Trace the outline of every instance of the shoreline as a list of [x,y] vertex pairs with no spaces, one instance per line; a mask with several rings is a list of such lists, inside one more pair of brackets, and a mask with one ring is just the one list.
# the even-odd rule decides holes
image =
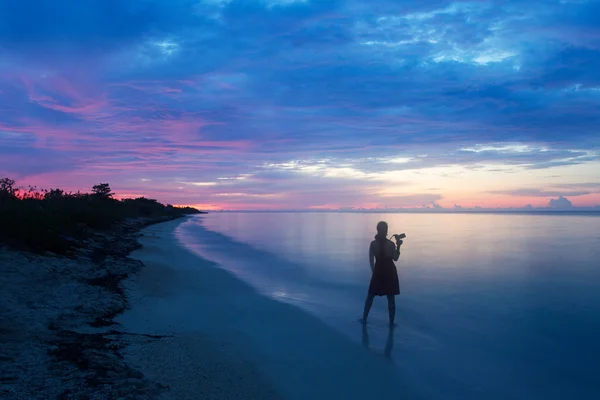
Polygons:
[[143,400],[155,398],[160,388],[124,362],[121,352],[126,345],[126,333],[120,332],[114,318],[126,310],[128,301],[122,288],[122,282],[142,268],[142,263],[130,257],[130,253],[141,246],[138,240],[144,227],[181,218],[183,216],[130,219],[105,232],[94,232],[85,242],[85,248],[77,249],[70,257],[51,253],[39,254],[0,247],[0,280],[3,288],[0,303],[0,360],[2,367],[0,374],[0,397],[10,399],[103,399],[122,398]]
[[[316,318],[295,306],[266,297],[228,271],[182,247],[174,235],[181,220],[146,228],[141,241],[143,247],[133,253],[133,257],[141,260],[146,267],[127,281],[125,288],[132,307],[116,319],[126,332],[162,336],[160,340],[148,341],[133,335],[124,359],[162,387],[166,388],[161,399],[232,398],[274,398],[297,399],[366,398],[399,394],[413,399],[419,398],[400,375],[396,366],[384,358],[374,354]],[[363,328],[356,322],[357,332]]]
[[[177,257],[165,254],[164,249],[172,244],[163,235],[171,236],[177,226],[185,221],[179,220],[149,227],[143,230],[143,235],[140,240],[142,246],[132,253],[132,257],[141,261],[144,267],[137,273],[130,276],[124,283],[127,298],[131,305],[126,312],[115,318],[124,331],[129,334],[123,353],[126,362],[141,372],[161,390],[154,398],[162,400],[211,399],[249,399],[278,400],[283,398],[250,358],[241,354],[232,341],[222,337],[216,337],[200,329],[179,329],[175,326],[156,327],[156,314],[143,303],[147,300],[160,300],[176,295],[179,289],[185,290],[185,278],[173,263],[177,263]],[[211,270],[217,267],[209,261],[195,256],[195,267]],[[203,318],[196,313],[189,318]]]

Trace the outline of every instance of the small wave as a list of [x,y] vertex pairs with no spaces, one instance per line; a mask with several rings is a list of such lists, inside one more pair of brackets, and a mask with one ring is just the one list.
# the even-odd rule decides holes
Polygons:
[[[360,306],[360,301],[352,301],[352,297],[360,296],[357,288],[316,281],[308,274],[302,264],[292,262],[285,258],[222,234],[205,228],[201,218],[192,218],[176,228],[175,234],[176,238],[181,245],[195,254],[214,262],[220,267],[228,271],[249,284],[262,294],[276,300],[285,302],[302,308],[320,317],[330,318],[334,313],[338,313],[340,304],[348,304],[355,303],[356,307]],[[354,313],[359,309],[355,308]]]

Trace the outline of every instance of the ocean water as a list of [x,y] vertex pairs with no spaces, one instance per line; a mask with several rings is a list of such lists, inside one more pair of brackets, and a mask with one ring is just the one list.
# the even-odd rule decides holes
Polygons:
[[[252,286],[263,295],[292,304],[316,316],[373,353],[374,357],[386,357],[401,374],[412,377],[416,385],[433,386],[428,392],[431,398],[566,399],[600,399],[600,215],[449,214],[293,213],[215,213],[191,218],[177,228],[176,235],[181,244],[202,257],[212,260]],[[369,282],[368,248],[379,220],[387,220],[391,233],[407,233],[400,259],[396,264],[399,270],[401,293],[397,298],[397,328],[391,332],[387,327],[387,304],[385,298],[376,298],[366,330],[358,323]]]

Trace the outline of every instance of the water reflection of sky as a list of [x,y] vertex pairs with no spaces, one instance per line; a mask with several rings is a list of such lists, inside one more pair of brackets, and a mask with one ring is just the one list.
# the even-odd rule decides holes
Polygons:
[[583,277],[595,273],[590,263],[599,256],[600,218],[585,216],[490,215],[365,214],[314,213],[266,214],[222,213],[209,215],[205,218],[203,226],[300,264],[316,279],[339,283],[360,284],[369,273],[367,258],[368,243],[373,239],[375,224],[381,219],[388,220],[391,232],[407,232],[399,267],[405,273],[433,280],[449,273],[461,275],[461,279],[499,279],[522,280],[532,276],[550,280],[554,275],[584,283]]
[[[287,214],[222,213],[200,217],[182,225],[179,236],[203,235],[196,243],[204,247],[200,254],[208,255],[270,297],[300,306],[364,344],[365,334],[356,323],[370,275],[367,252],[377,222],[382,219],[388,221],[391,233],[407,232],[401,259],[398,263],[402,292],[398,299],[398,327],[393,334],[390,354],[399,370],[409,369],[452,382],[481,387],[484,393],[496,393],[499,398],[560,398],[561,393],[578,393],[582,399],[600,392],[592,372],[600,355],[598,315],[600,311],[600,218],[591,216],[502,215],[358,214],[317,213]],[[384,356],[389,344],[385,299],[377,299],[367,334],[370,348]]]

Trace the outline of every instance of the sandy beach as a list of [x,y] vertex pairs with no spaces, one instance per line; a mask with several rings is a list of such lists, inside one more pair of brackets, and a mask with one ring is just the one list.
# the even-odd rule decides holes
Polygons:
[[85,246],[68,256],[51,253],[40,254],[0,247],[0,282],[2,293],[0,300],[0,398],[13,400],[86,399],[129,399],[146,400],[154,398],[161,390],[140,373],[125,363],[121,353],[131,335],[122,333],[112,320],[114,316],[124,311],[127,301],[121,287],[122,280],[140,270],[142,264],[127,255],[138,246],[137,233],[141,226],[171,218],[134,219],[108,231],[94,234],[85,241]]
[[[140,241],[143,247],[132,253],[132,257],[141,260],[145,266],[125,283],[130,309],[116,318],[123,331],[134,333],[125,352],[125,361],[162,388],[161,399],[218,399],[241,398],[269,399],[276,398],[291,399],[372,398],[392,395],[416,398],[398,378],[388,360],[374,355],[315,318],[295,307],[262,296],[249,286],[218,266],[195,255],[179,245],[173,231],[182,221],[173,221],[145,228]],[[139,334],[162,336],[158,339],[147,338]]]

